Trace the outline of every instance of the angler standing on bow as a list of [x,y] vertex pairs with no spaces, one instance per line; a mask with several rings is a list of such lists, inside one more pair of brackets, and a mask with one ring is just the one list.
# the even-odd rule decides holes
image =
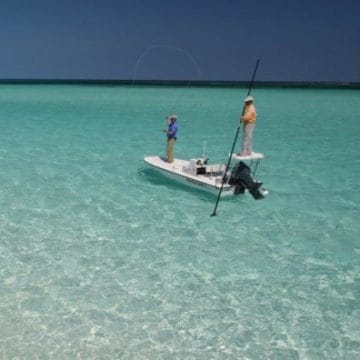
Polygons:
[[177,116],[175,115],[169,115],[167,118],[168,125],[168,129],[164,129],[163,132],[166,133],[167,137],[167,147],[166,154],[167,156],[166,161],[171,164],[174,160],[174,146],[177,139],[177,133],[178,129],[177,124]]

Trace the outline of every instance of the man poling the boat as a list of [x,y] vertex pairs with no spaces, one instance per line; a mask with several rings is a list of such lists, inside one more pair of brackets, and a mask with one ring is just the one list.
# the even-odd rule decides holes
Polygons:
[[244,101],[245,105],[244,112],[242,116],[240,117],[240,121],[243,125],[243,129],[242,148],[240,153],[237,153],[238,156],[247,156],[252,154],[252,138],[256,120],[256,109],[254,105],[254,100],[252,96],[247,96]]
[[[225,180],[225,175],[228,171],[231,161],[240,129],[240,126],[238,126],[235,135],[234,139],[228,159],[223,178],[222,179],[221,186],[219,190],[217,199],[214,208],[213,212],[210,217],[216,216],[216,213],[220,198],[222,193]],[[258,67],[260,60],[261,59],[257,59],[253,73],[249,86],[247,97],[249,100],[250,95],[254,82]],[[241,118],[245,115],[246,106],[246,102],[245,102],[242,113]]]

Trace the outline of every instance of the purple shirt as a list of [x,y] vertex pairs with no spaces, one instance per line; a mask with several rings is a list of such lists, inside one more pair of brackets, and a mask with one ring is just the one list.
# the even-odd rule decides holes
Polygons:
[[177,130],[178,130],[176,122],[173,122],[169,124],[168,129],[168,133],[167,135],[168,139],[173,139],[171,138],[177,139]]

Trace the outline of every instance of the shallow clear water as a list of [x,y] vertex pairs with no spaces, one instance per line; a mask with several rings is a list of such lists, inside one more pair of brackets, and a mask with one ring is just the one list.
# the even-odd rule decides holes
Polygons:
[[360,96],[357,90],[253,89],[259,115],[253,149],[266,155],[257,176],[271,192],[266,199],[257,202],[249,196],[220,201],[216,217],[211,217],[216,197],[174,184],[144,165],[144,155],[163,155],[165,116],[170,112],[178,113],[181,130],[175,151],[179,158],[191,158],[201,155],[206,141],[206,155],[212,161],[226,161],[234,136],[246,89],[222,88],[37,85],[1,85],[0,92],[0,358],[109,359],[357,359],[360,355],[360,255],[359,194],[360,156],[359,139]]

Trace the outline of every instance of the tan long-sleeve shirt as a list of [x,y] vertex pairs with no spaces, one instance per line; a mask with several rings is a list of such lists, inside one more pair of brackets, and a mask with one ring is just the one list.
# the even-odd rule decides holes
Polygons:
[[251,124],[255,123],[256,119],[256,110],[254,105],[252,104],[245,106],[245,111],[243,116],[241,117],[241,121],[246,124]]

